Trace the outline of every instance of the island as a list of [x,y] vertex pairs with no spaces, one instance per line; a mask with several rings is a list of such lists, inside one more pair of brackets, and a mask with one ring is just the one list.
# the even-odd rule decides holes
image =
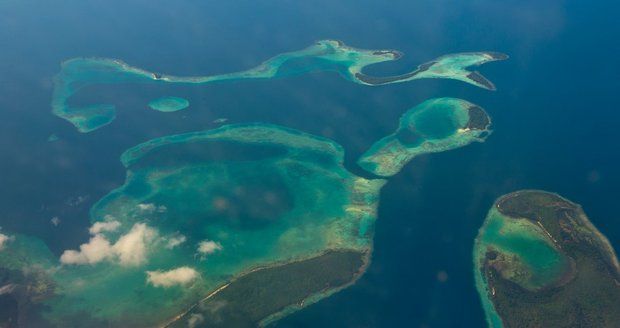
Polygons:
[[371,148],[360,157],[358,164],[366,170],[376,175],[385,177],[394,175],[400,171],[404,165],[418,155],[445,151],[467,145],[473,142],[483,142],[490,133],[491,120],[487,113],[480,107],[461,99],[451,98],[434,98],[426,101],[408,110],[401,118],[397,131],[376,142]]
[[103,58],[78,58],[70,59],[62,63],[61,70],[54,78],[54,89],[52,97],[52,110],[53,114],[70,122],[82,133],[91,132],[112,122],[116,116],[116,107],[112,104],[73,105],[70,98],[81,90],[90,86],[116,84],[157,83],[205,84],[223,81],[236,81],[248,79],[270,79],[321,71],[331,71],[354,83],[372,86],[406,82],[421,79],[438,78],[458,80],[489,90],[495,90],[494,85],[479,73],[468,69],[488,62],[507,59],[506,55],[495,52],[474,52],[445,55],[422,65],[408,73],[394,76],[376,77],[366,75],[363,71],[367,66],[399,59],[403,55],[395,50],[367,50],[354,48],[335,40],[322,40],[304,49],[280,54],[253,68],[238,72],[214,75],[186,77],[155,73],[132,66],[120,60]]
[[477,287],[490,327],[616,327],[620,320],[620,268],[617,257],[607,238],[596,229],[580,206],[556,194],[534,190],[522,190],[500,197],[490,210],[475,242],[474,251],[474,273]]
[[189,106],[189,101],[183,98],[170,96],[168,97],[164,97],[155,99],[149,102],[148,106],[152,109],[157,111],[164,112],[173,112],[185,109]]

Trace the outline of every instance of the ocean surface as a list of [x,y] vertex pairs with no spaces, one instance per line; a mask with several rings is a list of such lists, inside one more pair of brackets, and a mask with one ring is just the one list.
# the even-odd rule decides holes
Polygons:
[[[416,158],[388,183],[382,191],[371,266],[356,285],[280,321],[276,327],[483,327],[485,323],[472,272],[472,249],[475,236],[495,198],[517,189],[541,189],[555,192],[583,206],[591,221],[609,238],[613,246],[620,249],[620,216],[615,209],[620,193],[618,96],[620,71],[617,15],[620,5],[610,1],[418,1],[196,1],[68,1],[0,0],[0,228],[42,238],[58,257],[66,249],[74,249],[88,240],[88,211],[94,202],[124,182],[125,172],[118,158],[125,149],[155,137],[217,127],[213,121],[225,117],[229,123],[262,122],[278,124],[334,139],[347,150],[347,166],[355,173],[355,160],[376,141],[395,130],[400,116],[408,109],[431,97],[459,97],[484,107],[493,120],[493,133],[485,143],[476,143],[460,149]],[[471,51],[498,51],[510,55],[510,60],[482,65],[479,70],[497,85],[495,93],[451,80],[425,80],[375,87],[354,84],[329,71],[264,81],[243,81],[205,85],[112,85],[83,92],[74,101],[114,100],[119,110],[115,122],[89,134],[79,133],[71,124],[51,114],[52,77],[59,71],[61,62],[72,57],[113,57],[147,70],[178,75],[207,75],[248,69],[279,53],[301,49],[320,39],[338,39],[350,46],[367,49],[397,49],[406,55],[398,61],[369,67],[368,74],[399,74],[444,54]],[[149,100],[166,96],[178,96],[190,100],[189,109],[171,113],[148,110]],[[61,221],[57,226],[50,222],[55,216]],[[47,142],[52,133],[60,140]]]

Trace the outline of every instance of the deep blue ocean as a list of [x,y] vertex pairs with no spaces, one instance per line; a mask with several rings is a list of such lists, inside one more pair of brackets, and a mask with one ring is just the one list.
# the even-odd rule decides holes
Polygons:
[[[618,103],[620,80],[619,4],[613,1],[497,0],[448,1],[440,0],[378,1],[358,0],[180,1],[0,0],[0,226],[7,230],[38,236],[46,241],[56,255],[88,240],[88,209],[98,199],[123,183],[125,171],[118,159],[123,150],[154,137],[216,127],[211,121],[226,117],[230,123],[265,121],[332,138],[346,148],[349,167],[373,142],[395,130],[400,114],[429,97],[460,97],[484,107],[492,118],[494,133],[485,141],[452,151],[416,158],[386,185],[382,192],[371,267],[356,285],[278,322],[277,327],[484,327],[484,316],[474,285],[471,256],[474,239],[494,198],[521,188],[554,191],[582,205],[592,221],[620,250],[620,216],[616,208],[620,194],[620,109]],[[87,95],[99,99],[114,98],[119,108],[117,121],[90,134],[80,134],[69,123],[51,114],[52,78],[63,60],[79,56],[117,58],[144,69],[178,75],[204,75],[248,69],[279,53],[301,49],[320,39],[339,39],[351,46],[368,49],[396,49],[406,54],[400,61],[373,66],[369,73],[397,74],[444,54],[469,51],[501,51],[512,57],[507,61],[486,64],[478,69],[498,86],[495,93],[456,81],[427,80],[377,87],[359,86],[329,72],[265,81],[245,81],[199,86],[109,86]],[[172,94],[190,99],[191,108],[173,114],[146,110],[146,103],[155,95]],[[61,139],[55,143],[46,141],[52,133]],[[63,222],[56,227],[49,223],[54,216]]]

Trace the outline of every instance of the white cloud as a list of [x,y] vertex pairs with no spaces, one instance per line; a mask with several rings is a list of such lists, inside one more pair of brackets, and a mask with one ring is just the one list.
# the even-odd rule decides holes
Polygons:
[[13,240],[13,237],[0,233],[0,250],[2,250],[6,244],[12,240]]
[[91,237],[88,243],[80,245],[80,251],[72,250],[66,250],[61,256],[60,261],[64,264],[92,264],[97,263],[112,257],[114,253],[109,241],[103,235],[96,235]]
[[17,285],[15,284],[7,284],[7,285],[0,287],[0,296],[3,295],[12,293],[17,287]]
[[137,205],[138,207],[142,212],[151,213],[157,212],[162,213],[167,211],[167,207],[163,205],[157,206],[155,204],[151,203],[142,203]]
[[180,245],[185,242],[186,242],[187,238],[183,235],[179,234],[177,234],[173,236],[168,238],[167,241],[166,248],[168,249],[172,249]]
[[146,244],[152,241],[156,234],[155,230],[147,226],[143,223],[138,223],[133,226],[130,232],[120,237],[113,247],[122,265],[138,265],[144,262],[146,258]]
[[220,250],[223,248],[219,242],[212,241],[208,240],[204,240],[206,241],[201,241],[198,245],[197,252],[203,255],[208,255]]
[[94,234],[92,235],[98,234],[102,232],[112,232],[117,230],[121,225],[121,223],[115,220],[106,220],[108,221],[98,222],[94,223],[89,230],[90,234]]
[[56,216],[54,217],[49,221],[55,226],[58,226],[61,222],[60,218]]
[[87,243],[80,245],[79,251],[73,250],[66,250],[62,255],[60,259],[61,263],[66,264],[94,264],[106,260],[112,261],[118,259],[119,263],[126,266],[142,264],[146,260],[147,250],[147,245],[153,241],[157,233],[154,229],[149,227],[143,223],[138,223],[133,226],[129,232],[121,236],[113,245],[99,232],[104,231],[116,230],[118,227],[111,228],[111,225],[101,225],[96,228],[97,222],[90,230],[93,235]]
[[203,322],[204,322],[204,318],[203,315],[196,313],[194,314],[192,314],[188,320],[188,328],[194,328],[196,327]]
[[192,282],[197,279],[199,274],[194,268],[186,267],[181,267],[167,271],[147,271],[147,282],[151,284],[156,287],[170,287],[176,285],[185,285]]

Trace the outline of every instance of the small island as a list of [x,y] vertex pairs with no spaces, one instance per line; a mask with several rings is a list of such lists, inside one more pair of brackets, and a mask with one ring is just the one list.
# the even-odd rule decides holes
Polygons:
[[418,155],[445,151],[461,147],[474,142],[483,142],[490,133],[491,120],[487,113],[480,107],[461,99],[451,98],[434,98],[426,101],[410,109],[401,117],[399,126],[396,132],[385,137],[373,144],[371,148],[360,157],[358,164],[364,169],[379,176],[391,176],[399,172],[405,164]]
[[615,252],[606,237],[597,230],[587,217],[580,206],[552,193],[532,190],[523,190],[500,197],[489,212],[476,240],[474,248],[474,270],[476,283],[490,327],[615,327],[620,321],[620,268]]

